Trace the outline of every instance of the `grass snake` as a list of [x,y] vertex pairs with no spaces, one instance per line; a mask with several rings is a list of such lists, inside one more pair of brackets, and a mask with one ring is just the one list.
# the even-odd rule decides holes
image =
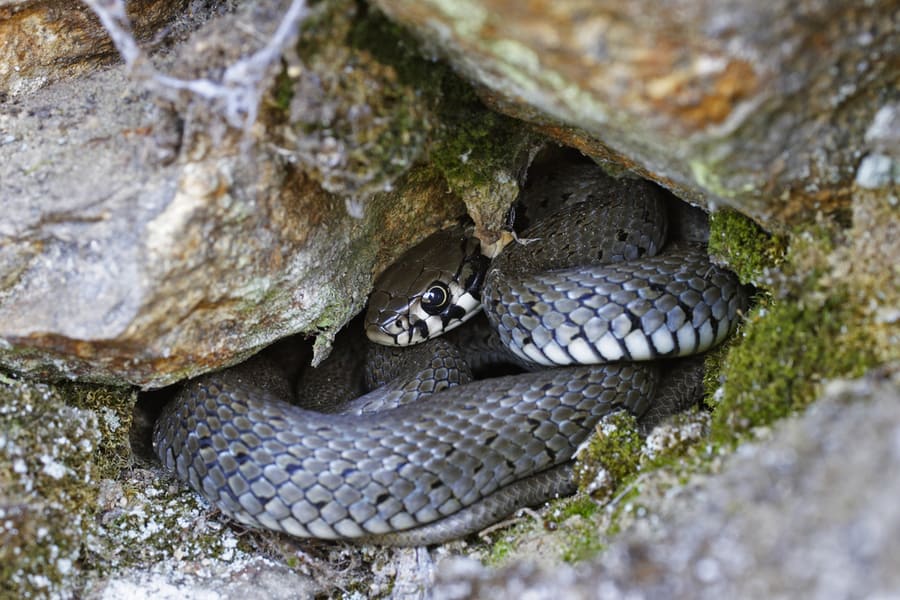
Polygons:
[[441,232],[387,270],[376,284],[366,319],[368,336],[378,342],[403,346],[436,337],[468,319],[481,303],[495,333],[519,363],[534,371],[444,388],[431,382],[449,370],[443,354],[428,357],[416,388],[436,392],[423,399],[375,412],[325,414],[292,405],[280,393],[255,386],[234,369],[202,376],[186,384],[158,418],[153,446],[166,467],[228,515],[245,524],[304,537],[366,539],[385,544],[426,544],[458,537],[496,522],[517,508],[572,491],[569,472],[572,456],[604,414],[623,408],[639,416],[651,412],[668,385],[655,359],[697,354],[722,341],[732,330],[748,299],[733,273],[711,264],[701,244],[667,241],[667,200],[652,184],[636,180],[611,180],[594,167],[575,166],[565,171],[552,194],[567,200],[566,206],[535,224],[491,262],[481,256],[475,242],[457,232]]

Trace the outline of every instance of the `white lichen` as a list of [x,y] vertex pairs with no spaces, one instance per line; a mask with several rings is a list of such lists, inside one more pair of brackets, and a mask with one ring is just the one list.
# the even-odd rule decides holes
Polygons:
[[610,493],[615,482],[608,470],[601,468],[597,470],[597,471],[593,479],[587,484],[586,491],[591,497],[595,497],[600,491],[604,497]]
[[642,452],[645,459],[654,460],[666,453],[677,451],[706,438],[711,416],[704,412],[696,413],[663,424],[653,429],[644,441]]

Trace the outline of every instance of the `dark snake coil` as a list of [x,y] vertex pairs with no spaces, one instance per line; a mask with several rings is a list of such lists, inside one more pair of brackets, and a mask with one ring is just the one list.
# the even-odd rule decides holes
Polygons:
[[438,392],[418,402],[367,415],[323,414],[295,407],[276,395],[250,385],[231,370],[206,375],[188,383],[162,413],[154,433],[154,447],[165,465],[229,516],[245,524],[299,536],[328,539],[369,538],[379,543],[408,544],[433,543],[464,535],[498,520],[515,509],[571,490],[567,470],[574,453],[604,414],[623,408],[640,415],[652,409],[660,379],[655,362],[633,362],[699,353],[722,341],[733,329],[748,298],[733,274],[710,263],[702,247],[684,242],[654,256],[664,246],[666,202],[647,182],[604,182],[599,190],[579,183],[591,196],[549,217],[520,237],[540,239],[532,244],[512,244],[491,264],[482,295],[487,318],[520,361],[546,365],[590,363],[479,381]]

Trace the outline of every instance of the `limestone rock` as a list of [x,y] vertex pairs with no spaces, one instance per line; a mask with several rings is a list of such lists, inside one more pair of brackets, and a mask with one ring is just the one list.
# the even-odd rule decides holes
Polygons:
[[[301,331],[323,335],[322,351],[333,333],[364,305],[373,276],[409,245],[463,213],[467,194],[483,195],[477,185],[449,185],[441,171],[421,165],[427,151],[437,153],[457,133],[437,126],[438,91],[427,95],[404,79],[400,58],[377,56],[379,30],[391,27],[383,17],[369,17],[353,2],[327,3],[305,16],[303,44],[285,51],[293,66],[283,70],[280,49],[271,41],[285,24],[288,2],[259,2],[208,23],[183,43],[155,57],[138,56],[127,68],[115,67],[5,100],[0,107],[0,192],[4,210],[0,218],[0,363],[36,375],[155,387],[236,362],[278,338]],[[493,175],[506,177],[507,185],[482,184],[495,190],[493,212],[484,217],[497,221],[514,197],[530,137],[525,133],[492,164]],[[433,69],[431,77],[438,87],[453,76],[445,69]],[[427,65],[412,48],[399,53],[401,58]],[[473,97],[462,107],[487,115]],[[118,31],[116,40],[128,48],[128,31]]]
[[[29,98],[18,117],[6,117],[5,132],[14,139],[0,148],[0,187],[5,209],[0,221],[2,280],[5,286],[0,301],[4,362],[15,368],[56,376],[157,386],[232,361],[292,331],[338,325],[364,304],[381,245],[383,262],[408,232],[398,226],[411,223],[421,234],[462,210],[458,201],[445,194],[426,191],[433,199],[430,212],[411,206],[402,196],[385,196],[368,210],[366,220],[349,216],[344,201],[324,192],[304,174],[290,171],[265,148],[241,152],[239,138],[219,141],[167,165],[154,160],[161,152],[158,140],[170,126],[119,71],[106,71],[61,88],[49,87]],[[125,102],[101,97],[100,89]]]
[[407,25],[470,80],[482,86],[482,96],[496,109],[530,122],[545,133],[592,156],[651,178],[681,197],[710,207],[728,205],[773,227],[800,222],[818,211],[847,207],[866,129],[877,111],[897,100],[900,75],[895,58],[900,50],[896,5],[888,0],[865,3],[779,0],[775,2],[688,0],[667,3],[572,0],[521,3],[504,0],[445,2],[437,0],[375,0],[392,18]]
[[[63,0],[2,0],[0,6],[0,102],[4,96],[19,96],[54,82],[89,72],[104,64],[114,63],[118,56],[108,34],[90,8],[82,3]],[[189,19],[182,12],[187,4],[186,0],[154,0],[146,2],[128,2],[127,11],[137,38],[148,42],[156,33],[164,33],[168,37],[188,26]],[[202,19],[210,17],[210,7],[197,3],[196,10],[192,12],[191,18]],[[182,21],[173,23],[177,16]]]

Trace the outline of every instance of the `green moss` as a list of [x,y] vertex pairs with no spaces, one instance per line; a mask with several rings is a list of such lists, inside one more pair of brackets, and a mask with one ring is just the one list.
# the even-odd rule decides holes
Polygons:
[[510,540],[511,536],[503,536],[492,544],[487,556],[484,560],[484,563],[489,566],[496,567],[501,566],[506,560],[515,546],[513,541]]
[[743,340],[728,354],[723,366],[727,379],[714,413],[713,434],[717,441],[732,441],[736,432],[746,431],[754,427],[767,425],[804,407],[813,401],[823,380],[829,378],[858,376],[877,361],[866,338],[855,325],[846,290],[833,289],[817,302],[787,298],[767,300],[756,307],[749,316]]
[[570,498],[561,501],[557,509],[552,511],[551,514],[559,515],[556,520],[561,521],[574,516],[578,516],[588,518],[594,515],[598,509],[598,504],[588,496],[581,494],[577,494]]
[[775,268],[782,262],[786,248],[786,241],[783,236],[769,234],[748,217],[729,209],[725,209],[710,214],[710,230],[709,251],[710,255],[724,261],[739,277],[742,283],[755,285],[759,283],[766,269]]
[[[704,382],[703,387],[707,404],[711,406],[715,404],[715,394],[717,394],[724,381],[723,367],[730,350],[731,346],[736,344],[738,339],[742,336],[744,322],[738,325],[737,332],[720,345],[708,352],[704,359]],[[760,301],[764,300],[764,297],[753,304],[756,305]]]
[[[560,530],[561,542],[559,557],[568,562],[576,562],[593,556],[602,549],[605,532],[598,522],[604,520],[599,508],[624,484],[633,478],[639,467],[642,443],[636,418],[623,410],[606,416],[599,422],[592,438],[579,454],[575,467],[575,476],[579,489],[577,495],[552,502],[546,513],[549,525]],[[495,547],[491,554],[508,554],[511,548],[508,540],[499,548]],[[503,538],[516,540],[514,532]]]
[[[433,118],[426,95],[407,81],[408,65],[413,64],[412,51],[404,48],[402,40],[393,40],[389,22],[363,4],[348,0],[316,3],[302,27],[297,49],[304,66],[291,81],[287,129],[283,145],[294,150],[306,173],[316,178],[325,190],[352,199],[365,199],[390,187],[391,183],[425,155],[426,144],[433,126]],[[277,98],[287,99],[288,95],[276,81],[273,104],[280,106]],[[280,123],[284,110],[278,109],[273,120]]]
[[[654,430],[640,446],[631,422],[619,423],[597,436],[579,458],[578,474],[581,490],[576,497],[554,503],[549,514],[557,515],[560,555],[571,561],[589,557],[635,518],[643,518],[655,501],[642,499],[663,496],[669,488],[683,484],[696,474],[716,470],[722,456],[751,431],[803,409],[817,398],[822,382],[831,378],[857,376],[897,354],[872,340],[885,337],[883,311],[871,308],[875,297],[886,306],[896,306],[878,265],[890,264],[890,241],[868,221],[855,222],[851,231],[837,219],[823,218],[791,234],[789,251],[784,252],[785,240],[768,236],[752,222],[735,214],[717,222],[717,235],[735,235],[738,242],[718,245],[719,252],[742,264],[743,277],[760,285],[754,307],[749,311],[735,336],[706,357],[707,373],[705,384],[713,412],[692,411],[679,415]],[[518,553],[515,536],[505,542],[506,553]],[[586,492],[592,492],[601,502],[597,504]],[[858,246],[870,255],[861,255]]]
[[347,35],[346,40],[349,46],[369,53],[382,64],[390,65],[396,70],[399,83],[422,90],[426,94],[433,95],[439,90],[442,83],[451,71],[442,63],[425,59],[421,53],[419,43],[407,29],[389,20],[379,11],[362,2],[356,2],[355,6],[358,16],[352,23]]
[[552,502],[547,512],[549,523],[553,524],[553,529],[558,529],[562,538],[559,557],[566,562],[575,562],[589,558],[598,553],[603,547],[603,530],[598,524],[598,513],[601,505],[586,493],[580,492],[571,497],[559,499]]
[[747,317],[739,342],[734,344],[722,363],[723,387],[717,392],[712,430],[716,442],[734,443],[741,433],[762,426],[802,409],[814,400],[823,381],[830,378],[858,376],[879,362],[860,311],[862,307],[852,297],[849,283],[832,277],[828,257],[834,250],[839,233],[836,226],[820,225],[795,233],[780,277],[769,294],[761,296],[757,304]]
[[129,388],[113,388],[89,384],[61,383],[56,386],[68,405],[92,411],[97,417],[96,427],[99,434],[99,441],[92,457],[94,474],[98,479],[117,478],[123,469],[131,465],[131,451],[129,435],[132,424],[133,408],[136,401],[136,391]]
[[[511,157],[527,148],[534,138],[520,123],[493,112],[486,111],[470,92],[457,94],[457,99],[452,113],[446,112],[441,122],[443,135],[432,151],[431,158],[434,165],[443,175],[454,192],[464,199],[487,200],[491,190],[508,182],[497,181],[497,174],[505,171]],[[508,185],[516,189],[515,181],[509,180]]]
[[404,105],[396,100],[384,103],[391,113],[396,113],[393,140],[402,143],[402,138],[427,132],[427,140],[423,140],[424,157],[444,177],[450,189],[470,206],[490,207],[479,211],[496,219],[505,212],[517,193],[517,183],[512,175],[503,176],[535,142],[536,136],[519,122],[489,110],[480,101],[471,86],[462,80],[445,64],[423,56],[419,42],[404,28],[388,20],[381,13],[362,4],[357,4],[358,17],[351,24],[347,36],[348,45],[379,64],[390,68],[396,76],[395,87],[413,90],[417,108],[400,114],[396,111]]
[[[555,530],[553,543],[543,542],[542,552],[554,552],[560,559],[570,562],[582,561],[595,555],[621,530],[623,524],[647,511],[639,499],[649,486],[658,495],[674,485],[684,484],[692,474],[708,470],[711,457],[717,456],[717,450],[709,444],[709,412],[697,409],[674,416],[655,428],[646,438],[642,438],[635,417],[623,412],[608,415],[598,426],[598,432],[581,452],[576,463],[576,476],[580,489],[574,496],[552,501],[544,512],[544,524]],[[544,535],[542,524],[530,523],[509,529],[490,551],[487,563],[496,566],[508,558],[520,555],[520,542]]]
[[598,423],[596,431],[586,447],[580,453],[576,462],[575,475],[579,490],[593,498],[603,500],[609,498],[620,485],[636,473],[639,465],[642,442],[635,417],[623,410],[606,416]]
[[479,195],[482,189],[496,185],[496,174],[510,163],[510,157],[526,147],[535,138],[520,122],[487,109],[478,98],[471,86],[459,78],[445,64],[423,58],[416,40],[403,28],[389,21],[376,11],[369,11],[364,19],[358,20],[349,37],[351,44],[372,53],[378,60],[395,68],[400,82],[419,90],[433,110],[439,125],[429,149],[430,160],[443,175],[453,191],[463,198],[474,194]]
[[851,282],[834,279],[829,258],[842,243],[844,234],[839,223],[822,219],[792,234],[790,250],[785,254],[786,238],[767,234],[749,219],[731,211],[721,211],[711,216],[710,252],[725,260],[743,281],[763,286],[739,333],[728,346],[709,356],[706,390],[716,390],[713,436],[718,443],[734,443],[742,433],[755,427],[767,425],[808,405],[815,398],[821,382],[827,378],[859,375],[878,361],[865,334],[858,303],[850,294]]
[[272,101],[276,109],[284,113],[288,111],[295,92],[292,80],[288,75],[286,70],[283,69],[276,77],[274,86],[271,92]]

